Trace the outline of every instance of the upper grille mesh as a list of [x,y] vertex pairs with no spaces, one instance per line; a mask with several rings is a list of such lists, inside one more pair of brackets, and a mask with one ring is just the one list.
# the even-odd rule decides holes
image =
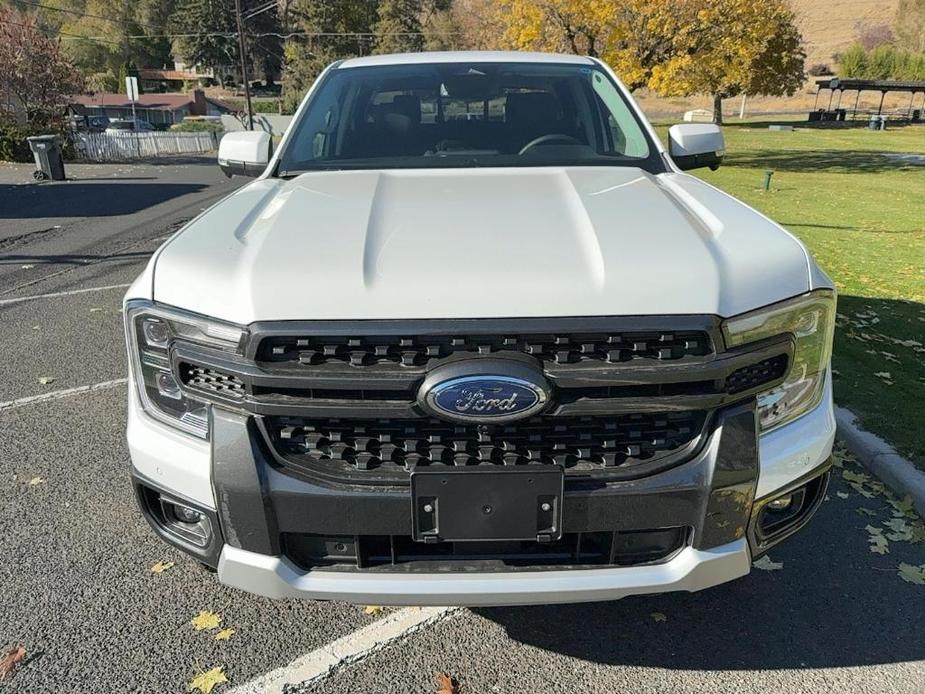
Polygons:
[[708,334],[698,331],[674,332],[654,331],[617,333],[444,336],[417,336],[269,337],[262,342],[258,351],[258,360],[268,362],[293,362],[309,366],[340,362],[360,367],[388,363],[410,366],[426,366],[431,359],[440,359],[462,353],[486,355],[501,351],[526,353],[547,362],[566,364],[589,360],[605,362],[623,362],[638,358],[664,360],[674,360],[689,356],[702,356],[710,353],[711,345]]
[[725,382],[725,392],[731,394],[739,393],[772,381],[776,380],[784,375],[788,364],[788,357],[784,355],[779,355],[739,369],[728,376]]
[[246,393],[246,387],[243,381],[236,376],[206,367],[184,363],[180,363],[180,373],[183,383],[189,387],[197,390],[225,397],[230,397],[239,399],[244,397]]

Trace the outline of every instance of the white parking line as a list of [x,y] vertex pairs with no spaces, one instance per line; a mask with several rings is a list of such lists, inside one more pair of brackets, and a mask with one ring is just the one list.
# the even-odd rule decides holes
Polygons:
[[25,406],[65,398],[84,393],[108,389],[120,386],[127,383],[127,378],[122,378],[109,381],[50,392],[38,395],[25,397],[5,402],[0,402],[0,412]]
[[32,300],[67,296],[92,292],[103,291],[117,289],[123,289],[131,286],[129,282],[124,284],[120,284],[97,287],[78,289],[66,291],[27,296],[5,299],[0,299],[0,305],[7,305]]
[[331,676],[341,667],[355,663],[401,638],[442,620],[461,609],[454,607],[407,607],[399,610],[371,624],[302,656],[289,664],[232,689],[227,694],[281,694],[287,686],[319,681]]

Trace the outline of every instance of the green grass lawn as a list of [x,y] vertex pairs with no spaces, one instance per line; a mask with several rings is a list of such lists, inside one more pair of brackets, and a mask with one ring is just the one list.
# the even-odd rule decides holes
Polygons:
[[[825,271],[833,278],[839,290],[838,325],[833,366],[836,402],[853,410],[866,428],[892,442],[904,454],[925,470],[925,160],[918,164],[888,155],[912,153],[925,154],[925,126],[912,126],[877,132],[861,128],[843,129],[799,128],[792,132],[769,131],[766,123],[731,123],[726,126],[727,156],[720,170],[696,172],[705,180],[733,194],[788,228],[805,242]],[[771,192],[762,191],[764,170],[774,170]]]

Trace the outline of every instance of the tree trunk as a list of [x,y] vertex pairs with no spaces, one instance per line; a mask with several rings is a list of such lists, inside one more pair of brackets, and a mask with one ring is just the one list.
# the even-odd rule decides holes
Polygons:
[[713,94],[713,122],[718,125],[723,125],[722,100],[722,96],[718,94]]

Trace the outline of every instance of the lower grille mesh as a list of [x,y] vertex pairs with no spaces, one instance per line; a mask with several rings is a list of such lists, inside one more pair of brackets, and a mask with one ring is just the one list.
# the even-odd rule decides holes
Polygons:
[[358,470],[383,469],[411,471],[418,466],[524,465],[550,464],[578,470],[606,469],[649,460],[682,448],[695,439],[703,428],[706,416],[702,411],[600,417],[540,417],[505,425],[460,425],[433,419],[351,421],[271,417],[266,420],[271,442],[281,456],[294,463],[309,466],[320,461],[334,461]]

